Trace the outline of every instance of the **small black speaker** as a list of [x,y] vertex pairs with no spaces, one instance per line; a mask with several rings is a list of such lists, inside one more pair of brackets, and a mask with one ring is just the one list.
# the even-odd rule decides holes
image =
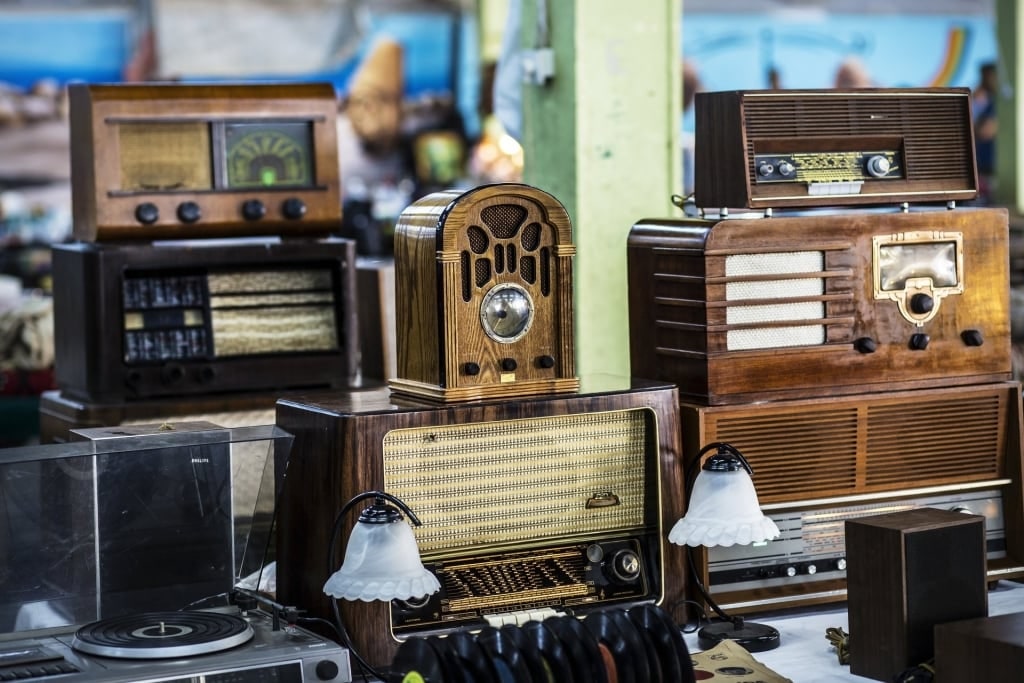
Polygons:
[[848,566],[847,570],[851,673],[882,681],[890,681],[901,671],[931,659],[934,651],[934,625],[952,621],[987,616],[985,528],[983,516],[932,508],[919,508],[904,511],[847,520],[845,526]]

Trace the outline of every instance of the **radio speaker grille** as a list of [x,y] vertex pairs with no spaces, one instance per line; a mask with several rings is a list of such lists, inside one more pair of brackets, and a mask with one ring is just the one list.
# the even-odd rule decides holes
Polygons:
[[648,408],[473,424],[399,429],[388,432],[383,445],[385,489],[405,501],[425,523],[414,529],[423,557],[478,547],[498,547],[563,538],[593,537],[617,531],[644,528],[647,461],[657,451],[652,439],[653,416]]

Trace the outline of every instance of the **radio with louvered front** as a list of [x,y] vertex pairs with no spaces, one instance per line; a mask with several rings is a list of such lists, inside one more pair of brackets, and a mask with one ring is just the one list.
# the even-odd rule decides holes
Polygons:
[[633,375],[677,382],[684,401],[714,405],[1004,381],[1011,378],[1008,273],[1008,229],[1005,209],[961,209],[900,212],[852,212],[835,215],[787,216],[752,219],[649,219],[635,224],[628,238],[630,352]]
[[966,88],[868,89],[737,91],[698,93],[695,100],[696,133],[694,190],[696,205],[707,209],[768,208],[964,201],[975,198],[978,190],[970,93]]

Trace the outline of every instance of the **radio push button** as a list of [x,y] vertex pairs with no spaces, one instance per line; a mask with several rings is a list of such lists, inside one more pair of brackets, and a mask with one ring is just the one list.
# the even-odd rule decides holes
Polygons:
[[930,336],[924,333],[916,333],[911,335],[909,345],[912,350],[925,350],[930,342]]
[[285,218],[292,220],[301,219],[306,213],[307,209],[306,204],[299,198],[294,197],[284,200],[281,209]]
[[159,217],[159,210],[157,206],[150,202],[145,202],[138,205],[135,210],[135,216],[138,221],[143,224],[148,225],[155,223]]
[[243,218],[250,221],[254,221],[262,219],[266,214],[267,209],[263,202],[257,199],[252,199],[244,201],[241,208]]
[[191,201],[187,201],[180,204],[177,208],[177,217],[184,223],[193,223],[197,221],[201,218],[201,209],[197,203]]

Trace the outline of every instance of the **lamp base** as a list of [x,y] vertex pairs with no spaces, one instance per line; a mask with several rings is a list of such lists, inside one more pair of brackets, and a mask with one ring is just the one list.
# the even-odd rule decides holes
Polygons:
[[703,650],[710,649],[724,640],[730,640],[739,644],[750,653],[763,652],[777,648],[780,643],[780,635],[777,629],[768,625],[744,621],[741,617],[731,621],[723,621],[707,625],[698,631],[698,643]]

